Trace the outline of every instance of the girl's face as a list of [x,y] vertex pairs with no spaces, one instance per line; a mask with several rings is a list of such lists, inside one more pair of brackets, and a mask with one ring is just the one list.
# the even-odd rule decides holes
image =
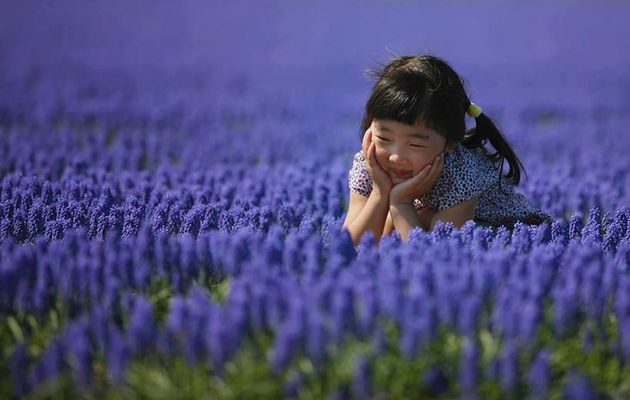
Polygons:
[[371,127],[372,138],[376,146],[376,158],[380,165],[391,178],[395,185],[417,174],[428,164],[432,163],[435,157],[443,152],[451,152],[454,147],[446,144],[446,139],[435,131],[421,124],[413,125],[413,126],[390,120],[373,119]]

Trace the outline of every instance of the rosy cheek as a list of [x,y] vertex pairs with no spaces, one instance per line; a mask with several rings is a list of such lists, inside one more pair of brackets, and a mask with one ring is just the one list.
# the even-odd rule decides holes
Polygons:
[[386,157],[387,151],[382,145],[382,144],[377,143],[376,146],[376,156],[380,158],[385,157]]

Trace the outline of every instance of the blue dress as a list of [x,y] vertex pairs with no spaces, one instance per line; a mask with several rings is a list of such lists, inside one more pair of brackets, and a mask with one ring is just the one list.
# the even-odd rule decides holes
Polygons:
[[[515,192],[514,187],[503,176],[499,182],[500,171],[480,148],[471,149],[459,144],[451,153],[445,153],[444,164],[442,171],[431,191],[419,198],[414,200],[414,206],[417,210],[427,207],[431,207],[436,211],[444,210],[478,195],[479,199],[475,212],[474,221],[483,225],[498,227],[502,225],[510,228],[518,221],[528,224],[537,224],[553,221],[552,217],[541,210],[531,205],[523,195]],[[362,151],[358,151],[353,158],[353,164],[348,175],[348,183],[350,190],[367,197],[372,192],[372,181],[368,173]]]

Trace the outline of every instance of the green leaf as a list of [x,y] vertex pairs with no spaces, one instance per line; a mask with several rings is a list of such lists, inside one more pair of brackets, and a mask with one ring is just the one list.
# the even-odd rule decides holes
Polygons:
[[14,316],[9,316],[7,319],[7,323],[10,330],[16,342],[20,343],[24,342],[24,335],[22,330],[19,324],[15,318]]

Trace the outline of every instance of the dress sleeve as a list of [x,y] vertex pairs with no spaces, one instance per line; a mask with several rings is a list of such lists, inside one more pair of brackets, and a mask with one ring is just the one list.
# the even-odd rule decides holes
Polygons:
[[364,157],[361,150],[353,156],[353,164],[348,174],[348,185],[351,190],[368,198],[372,190],[372,181],[367,170]]
[[455,151],[446,154],[444,168],[432,190],[427,195],[427,201],[437,212],[451,207],[465,201],[482,193],[495,184],[498,184],[499,174],[499,169],[482,153],[481,149],[469,149],[460,144]]

